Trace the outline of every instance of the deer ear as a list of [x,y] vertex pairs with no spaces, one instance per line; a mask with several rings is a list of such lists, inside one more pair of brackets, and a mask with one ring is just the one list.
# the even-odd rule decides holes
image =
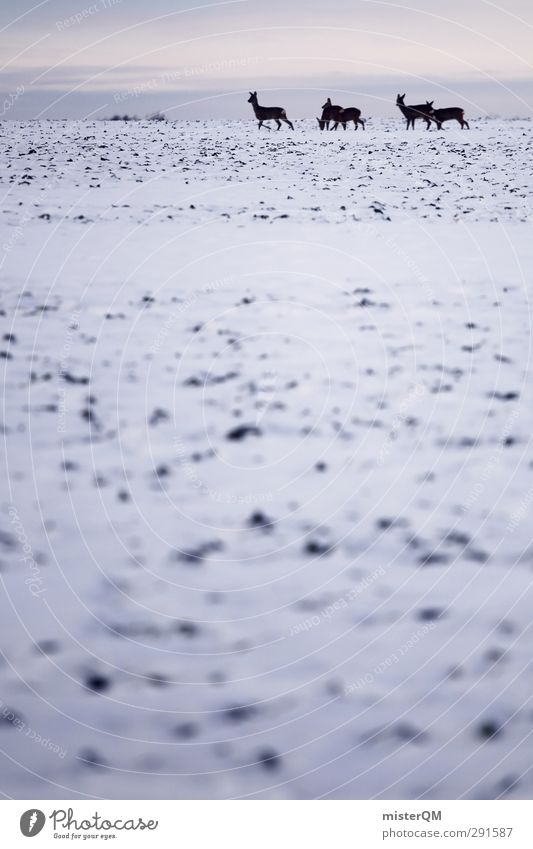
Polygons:
[[255,90],[254,95],[257,96],[257,91],[256,92]]
[[434,101],[430,101],[432,102],[429,102],[429,106],[433,106]]

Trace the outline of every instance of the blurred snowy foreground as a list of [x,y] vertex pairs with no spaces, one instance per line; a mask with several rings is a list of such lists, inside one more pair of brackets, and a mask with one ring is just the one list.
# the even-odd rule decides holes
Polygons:
[[258,132],[254,123],[2,123],[0,264],[1,268],[4,468],[0,538],[3,655],[0,664],[0,791],[15,798],[530,798],[533,791],[530,737],[533,727],[531,660],[533,461],[530,444],[533,398],[530,299],[533,266],[531,149],[532,122],[472,121],[472,131],[406,131],[400,120],[368,123],[366,132],[320,133],[312,122],[297,124],[295,132]]

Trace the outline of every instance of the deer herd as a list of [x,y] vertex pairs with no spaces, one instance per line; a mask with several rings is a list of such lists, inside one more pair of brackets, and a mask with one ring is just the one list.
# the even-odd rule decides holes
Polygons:
[[[397,94],[396,104],[406,119],[406,129],[414,128],[416,119],[424,120],[427,130],[434,122],[440,131],[444,122],[454,120],[458,122],[462,129],[469,129],[469,125],[464,116],[464,109],[457,107],[452,107],[437,109],[433,107],[434,101],[428,101],[424,104],[406,105],[404,101],[405,95]],[[332,104],[330,97],[323,105],[321,117],[317,119],[320,130],[336,130],[340,124],[345,131],[348,123],[353,122],[355,131],[359,125],[365,130],[365,122],[361,117],[361,110],[355,107],[346,108],[339,105]],[[283,121],[294,131],[294,125],[288,118],[285,109],[281,107],[268,107],[259,105],[257,91],[251,92],[248,100],[251,104],[260,129],[266,121],[276,121],[278,131]]]

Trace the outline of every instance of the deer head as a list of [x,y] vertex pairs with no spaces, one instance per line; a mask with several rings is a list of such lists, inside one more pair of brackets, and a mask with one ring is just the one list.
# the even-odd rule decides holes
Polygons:
[[428,102],[430,101],[426,101],[426,105],[428,109],[429,114],[431,114],[434,112],[433,105],[434,101]]
[[397,94],[396,106],[397,105],[404,105],[405,92],[403,95]]
[[253,92],[249,92],[250,96],[247,102],[252,104],[255,103],[257,104],[257,91]]
[[329,96],[325,104],[321,107],[323,110],[332,106],[331,98]]

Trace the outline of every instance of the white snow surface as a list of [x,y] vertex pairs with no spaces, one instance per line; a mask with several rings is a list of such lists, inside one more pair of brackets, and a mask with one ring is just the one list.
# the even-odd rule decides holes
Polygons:
[[533,461],[530,446],[533,399],[530,298],[533,267],[531,121],[471,121],[472,130],[406,131],[398,120],[367,123],[367,130],[321,133],[313,122],[297,122],[295,131],[257,131],[254,122],[129,123],[37,122],[1,124],[1,267],[4,470],[0,532],[3,655],[0,664],[0,791],[14,798],[531,798],[532,667]]

